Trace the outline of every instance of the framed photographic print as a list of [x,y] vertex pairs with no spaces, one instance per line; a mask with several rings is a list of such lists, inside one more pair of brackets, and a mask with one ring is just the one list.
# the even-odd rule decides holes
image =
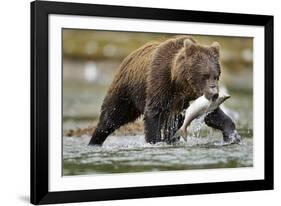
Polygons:
[[146,8],[56,2],[34,1],[31,5],[31,203],[36,204],[60,203],[183,195],[218,193],[273,189],[273,16]]

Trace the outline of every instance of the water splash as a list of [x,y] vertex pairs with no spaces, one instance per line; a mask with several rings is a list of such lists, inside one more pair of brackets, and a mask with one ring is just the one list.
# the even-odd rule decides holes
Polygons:
[[200,117],[193,120],[191,124],[188,128],[189,133],[191,136],[200,137],[200,132],[202,128],[205,125],[204,120],[204,119],[206,115],[204,115],[200,116]]

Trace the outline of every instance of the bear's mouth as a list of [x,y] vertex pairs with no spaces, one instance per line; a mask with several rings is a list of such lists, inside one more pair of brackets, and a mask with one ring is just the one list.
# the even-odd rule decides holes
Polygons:
[[215,94],[211,97],[212,101],[215,101],[218,97],[220,95],[217,94]]

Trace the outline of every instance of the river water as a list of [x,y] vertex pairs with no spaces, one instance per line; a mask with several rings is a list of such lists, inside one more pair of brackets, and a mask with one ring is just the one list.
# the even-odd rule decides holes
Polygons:
[[[202,119],[192,122],[190,130],[193,131],[189,135],[186,142],[182,139],[176,145],[170,145],[163,143],[159,143],[155,145],[151,145],[145,142],[144,135],[110,136],[107,138],[102,147],[87,146],[91,136],[83,135],[80,137],[63,137],[63,175],[81,175],[86,174],[109,173],[140,172],[178,170],[225,168],[248,167],[253,167],[253,152],[252,105],[252,99],[249,94],[232,92],[232,96],[224,106],[236,114],[236,123],[237,129],[242,139],[241,143],[228,145],[222,142],[222,136],[220,132],[207,127],[202,123]],[[64,122],[66,128],[73,126],[74,122],[68,120]]]
[[[206,169],[217,168],[251,167],[253,163],[252,160],[253,145],[252,138],[244,138],[240,144],[224,145],[219,138],[213,136],[207,137],[189,137],[187,142],[182,141],[176,145],[169,145],[162,143],[152,145],[145,143],[144,136],[110,136],[106,141],[102,147],[87,146],[90,139],[89,137],[65,137],[63,142],[64,154],[64,167],[63,171],[64,175],[75,175],[101,173],[113,173],[136,172],[161,171],[172,170]],[[240,132],[243,136],[245,135]]]

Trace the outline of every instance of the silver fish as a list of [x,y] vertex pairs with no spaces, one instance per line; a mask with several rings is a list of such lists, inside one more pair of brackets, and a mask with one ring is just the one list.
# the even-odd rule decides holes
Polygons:
[[221,104],[231,96],[225,93],[220,93],[218,98],[216,100],[212,101],[213,100],[208,100],[204,95],[200,97],[193,101],[193,102],[187,109],[185,113],[185,117],[183,125],[180,128],[175,134],[174,137],[177,136],[182,136],[186,142],[187,132],[187,128],[191,123],[193,120],[203,115],[213,111],[218,108],[220,104]]

